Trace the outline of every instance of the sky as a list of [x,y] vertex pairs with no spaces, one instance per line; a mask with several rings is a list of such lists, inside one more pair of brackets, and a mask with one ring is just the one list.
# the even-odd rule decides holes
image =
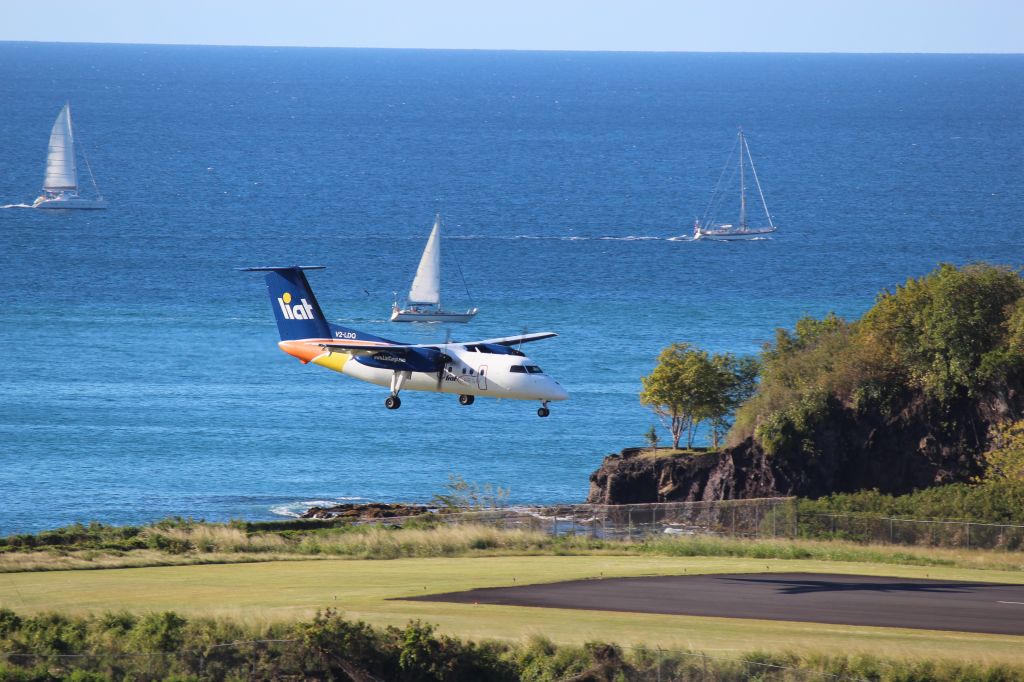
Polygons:
[[476,49],[717,52],[873,52],[1024,53],[1024,0],[247,0],[0,0],[0,41],[91,42],[287,46]]

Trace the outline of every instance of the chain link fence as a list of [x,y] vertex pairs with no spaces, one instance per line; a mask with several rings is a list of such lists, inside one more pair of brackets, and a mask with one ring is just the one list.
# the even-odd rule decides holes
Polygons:
[[1024,526],[1019,525],[978,523],[968,521],[924,520],[857,514],[802,513],[798,516],[801,537],[839,539],[865,543],[932,546],[937,547],[977,549],[1020,550],[1024,545]]
[[[450,524],[477,524],[509,529],[522,529],[554,535],[576,535],[607,539],[637,539],[654,534],[679,535],[713,535],[754,538],[765,537],[794,537],[798,532],[795,498],[765,498],[706,502],[679,502],[625,505],[561,505],[546,507],[514,507],[455,513],[440,513],[432,516],[430,520]],[[423,516],[379,519],[370,522],[401,525],[411,521],[423,521]]]
[[[850,513],[800,513],[796,497],[696,502],[676,502],[626,505],[561,505],[545,507],[514,507],[455,513],[441,513],[431,516],[431,521],[449,524],[476,524],[508,529],[522,529],[554,535],[573,535],[607,539],[639,539],[655,535],[695,536],[702,535],[748,538],[781,538],[838,539],[864,543],[983,549],[1020,550],[1024,547],[1024,525],[978,523],[969,521],[925,520]],[[423,516],[379,519],[367,522],[401,525],[411,521],[423,521]]]

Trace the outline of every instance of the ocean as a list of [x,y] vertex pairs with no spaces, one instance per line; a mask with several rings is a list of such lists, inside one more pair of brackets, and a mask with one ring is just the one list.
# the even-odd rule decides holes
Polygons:
[[[508,488],[511,503],[581,502],[604,455],[641,443],[656,417],[637,402],[640,383],[663,346],[682,340],[714,352],[752,354],[803,315],[859,316],[881,291],[932,270],[939,262],[1021,265],[1024,206],[1024,56],[591,53],[384,50],[0,43],[0,206],[0,249],[3,306],[0,341],[0,534],[34,531],[74,522],[137,523],[178,515],[210,520],[283,518],[319,501],[425,501],[443,490],[450,475]],[[400,411],[383,408],[387,392],[282,354],[262,279],[237,267],[297,263],[329,266],[309,277],[325,313],[335,322],[403,341],[465,340],[551,330],[560,336],[523,348],[572,395],[541,420],[533,403],[482,400],[461,408],[453,396],[406,392]],[[707,204],[740,125],[744,128],[778,232],[769,239],[742,243],[680,241]],[[70,100],[77,138],[110,208],[102,212],[25,210],[41,186],[49,130],[63,102]],[[403,325],[386,322],[393,292],[406,292],[436,211],[446,225],[444,298],[454,306],[468,303],[456,263],[481,314],[467,325]]]

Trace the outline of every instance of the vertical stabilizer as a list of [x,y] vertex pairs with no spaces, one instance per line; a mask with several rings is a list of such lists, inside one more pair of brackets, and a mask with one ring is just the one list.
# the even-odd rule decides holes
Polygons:
[[267,271],[265,279],[271,304],[282,340],[311,339],[329,339],[332,335],[330,327],[314,295],[303,271],[307,269],[323,269],[319,266],[290,266],[292,267],[256,268],[246,268],[247,271]]

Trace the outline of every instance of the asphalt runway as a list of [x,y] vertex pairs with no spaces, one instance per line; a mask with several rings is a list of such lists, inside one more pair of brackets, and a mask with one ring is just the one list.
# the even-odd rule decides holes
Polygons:
[[463,592],[413,597],[413,600],[700,616],[793,621],[1017,635],[1024,635],[1024,585],[1015,585],[832,574],[766,573],[595,579],[548,584],[479,589]]

